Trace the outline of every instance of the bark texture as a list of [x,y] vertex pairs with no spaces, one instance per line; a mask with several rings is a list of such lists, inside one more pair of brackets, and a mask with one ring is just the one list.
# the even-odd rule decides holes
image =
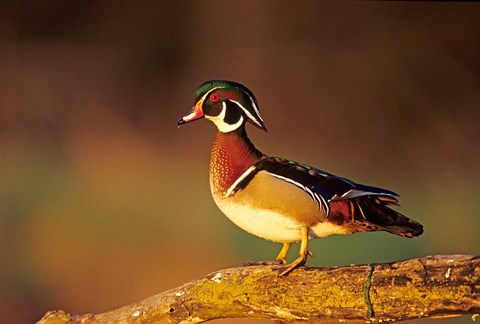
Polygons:
[[305,267],[295,270],[287,276],[279,276],[274,267],[266,266],[244,267],[221,270],[144,300],[115,310],[99,314],[71,315],[61,310],[48,312],[38,323],[156,323],[195,323],[222,318],[262,318],[286,321],[331,322],[381,322],[433,317],[444,317],[471,314],[474,319],[480,312],[480,257],[467,255],[448,255],[444,256],[432,256],[392,263],[363,265],[333,268],[315,268]]

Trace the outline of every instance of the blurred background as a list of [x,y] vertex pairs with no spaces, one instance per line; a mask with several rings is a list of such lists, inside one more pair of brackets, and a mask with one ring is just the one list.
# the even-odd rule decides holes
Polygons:
[[[262,152],[304,162],[362,183],[388,188],[401,194],[402,212],[425,225],[425,235],[411,240],[384,233],[336,236],[312,242],[311,249],[317,257],[307,264],[327,266],[385,262],[437,254],[480,254],[480,166],[480,4],[471,3],[406,3],[286,1],[9,1],[0,4],[0,322],[33,323],[50,309],[63,309],[73,314],[102,312],[132,303],[223,268],[243,265],[243,261],[274,259],[281,245],[259,239],[235,227],[216,207],[210,195],[208,177],[209,154],[216,128],[204,120],[177,129],[177,120],[192,108],[194,88],[207,79],[232,79],[246,85],[256,94],[269,134],[249,127],[250,138]],[[443,323],[470,323],[469,317],[439,320]]]

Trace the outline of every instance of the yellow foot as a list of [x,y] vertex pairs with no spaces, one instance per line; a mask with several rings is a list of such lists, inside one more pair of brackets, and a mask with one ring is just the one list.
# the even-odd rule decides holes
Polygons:
[[284,267],[281,267],[276,270],[279,271],[279,275],[281,276],[285,276],[286,275],[293,270],[304,265],[306,262],[306,258],[298,257],[296,260],[289,264]]

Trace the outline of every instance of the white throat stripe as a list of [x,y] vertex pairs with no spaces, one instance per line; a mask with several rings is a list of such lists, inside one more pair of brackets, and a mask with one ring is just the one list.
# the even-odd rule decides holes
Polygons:
[[231,132],[235,130],[243,124],[244,120],[243,116],[240,116],[239,120],[234,124],[229,124],[224,121],[225,115],[226,117],[226,111],[227,107],[225,102],[222,102],[222,110],[219,115],[215,116],[209,116],[205,115],[205,117],[213,122],[214,122],[217,127],[221,132],[226,133]]

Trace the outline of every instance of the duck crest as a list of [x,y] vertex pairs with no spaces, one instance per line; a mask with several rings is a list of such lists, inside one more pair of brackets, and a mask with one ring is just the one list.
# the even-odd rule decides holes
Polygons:
[[224,196],[233,183],[254,163],[264,155],[254,147],[247,137],[244,128],[237,131],[226,133],[218,132],[214,142],[211,154],[210,169],[210,179],[212,192],[217,195]]

